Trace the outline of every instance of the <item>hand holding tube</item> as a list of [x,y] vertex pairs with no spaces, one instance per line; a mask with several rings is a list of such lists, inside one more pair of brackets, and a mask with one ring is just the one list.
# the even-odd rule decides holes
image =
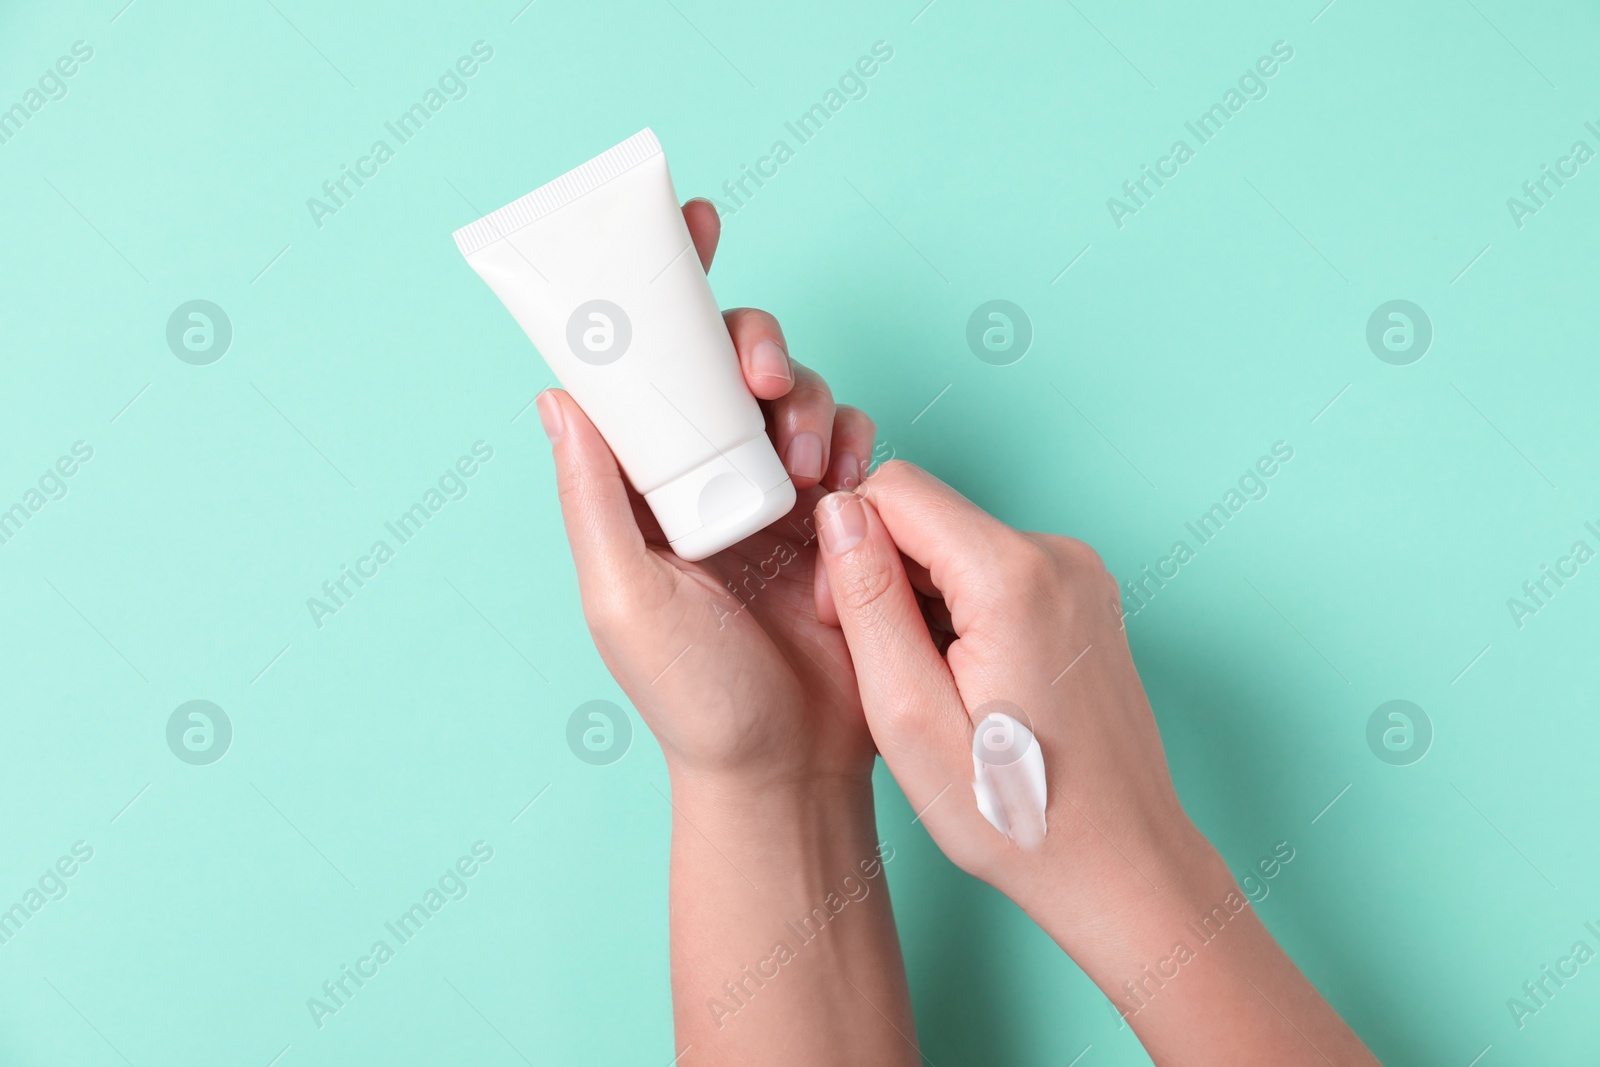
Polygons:
[[[771,777],[868,776],[873,755],[842,635],[816,620],[810,606],[816,542],[809,515],[826,473],[830,488],[856,483],[874,432],[871,420],[854,408],[837,406],[821,377],[789,358],[778,322],[761,310],[737,309],[725,315],[746,384],[765,405],[770,433],[804,499],[787,519],[706,560],[690,564],[673,553],[650,511],[626,481],[604,439],[570,396],[553,389],[539,397],[539,412],[552,441],[563,514],[577,570],[585,615],[603,659],[659,740],[674,772],[761,782]],[[719,230],[715,211],[705,201],[691,201],[683,210],[704,264],[713,258]]]
[[[910,1006],[876,835],[870,775],[874,758],[843,636],[817,620],[812,607],[816,547],[810,511],[825,489],[854,486],[872,446],[873,424],[861,411],[837,405],[820,377],[789,359],[778,323],[764,312],[741,308],[725,315],[745,384],[762,401],[769,434],[800,494],[800,504],[788,518],[701,562],[688,563],[672,550],[643,500],[627,484],[609,447],[572,398],[555,389],[539,397],[540,417],[552,440],[561,503],[587,620],[605,662],[661,743],[672,779],[672,977],[678,1046],[693,1045],[696,1063],[917,1062]],[[855,890],[825,934],[802,946],[788,924],[811,915],[840,884]],[[693,200],[683,211],[703,263],[710,266],[719,220],[709,204]]]

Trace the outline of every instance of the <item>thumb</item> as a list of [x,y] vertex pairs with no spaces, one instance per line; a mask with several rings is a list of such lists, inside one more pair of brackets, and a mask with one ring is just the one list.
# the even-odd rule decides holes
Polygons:
[[600,433],[571,396],[562,390],[548,389],[537,398],[540,420],[551,442],[561,509],[579,580],[586,602],[596,595],[621,592],[631,586],[651,556],[636,522],[625,482],[614,456]]
[[816,508],[821,562],[851,656],[868,724],[877,746],[911,804],[920,814],[954,784],[971,782],[971,723],[949,669],[930,635],[896,546],[873,506],[854,492],[838,492],[823,498]]

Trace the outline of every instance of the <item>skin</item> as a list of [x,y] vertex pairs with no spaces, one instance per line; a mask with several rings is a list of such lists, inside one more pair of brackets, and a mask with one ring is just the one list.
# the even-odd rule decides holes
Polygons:
[[[798,490],[798,505],[787,519],[711,558],[691,564],[674,555],[642,499],[627,485],[605,441],[569,395],[552,389],[539,397],[539,416],[552,442],[560,498],[587,622],[603,659],[663,748],[671,782],[672,830],[670,909],[673,999],[678,1052],[695,1064],[918,1063],[910,1003],[876,832],[870,776],[875,755],[844,636],[813,612],[816,540],[810,512],[827,490],[856,485],[873,441],[873,422],[856,409],[836,405],[822,378],[788,357],[782,332],[770,314],[738,308],[724,315],[751,392],[764,404],[769,432]],[[720,232],[716,211],[705,201],[690,201],[683,210],[703,266],[709,268]],[[791,926],[821,907],[824,915],[798,931]],[[781,941],[792,959],[774,959]]]
[[[687,1062],[713,1064],[920,1063],[910,1001],[875,829],[870,773],[879,751],[936,842],[963,869],[997,887],[1026,910],[1121,1009],[1156,1063],[1181,1067],[1243,1063],[1368,1065],[1377,1063],[1271,938],[1175,795],[1152,714],[1126,644],[1116,586],[1089,547],[1066,538],[1014,531],[912,465],[891,462],[861,481],[875,428],[862,412],[835,404],[823,380],[790,358],[778,323],[764,312],[738,308],[724,315],[749,387],[766,411],[769,432],[800,494],[789,518],[698,564],[678,559],[595,428],[567,394],[552,389],[539,397],[585,614],[600,654],[662,746],[672,784],[671,961],[677,1052]],[[1038,848],[1024,852],[980,817],[970,793],[973,724],[991,699],[1020,706],[1042,745],[1050,786],[1047,834]],[[693,200],[683,210],[703,265],[709,269],[719,231],[714,208]],[[1221,935],[1202,945],[1190,928],[1221,906]],[[1179,940],[1198,948],[1174,973],[1170,959]]]
[[[1091,548],[1071,538],[1012,530],[927,473],[901,461],[880,467],[857,491],[830,495],[817,508],[824,567],[817,585],[817,614],[843,626],[873,737],[899,784],[942,850],[963,869],[996,887],[1022,906],[1112,999],[1158,1065],[1213,1067],[1242,1063],[1372,1065],[1378,1062],[1271,938],[1213,848],[1186,816],[1173,788],[1156,724],[1129,652],[1116,583]],[[973,726],[994,699],[1019,706],[1042,746],[1049,788],[1046,835],[1039,847],[1026,852],[983,820],[971,798]],[[1208,916],[1215,938],[1195,933]]]

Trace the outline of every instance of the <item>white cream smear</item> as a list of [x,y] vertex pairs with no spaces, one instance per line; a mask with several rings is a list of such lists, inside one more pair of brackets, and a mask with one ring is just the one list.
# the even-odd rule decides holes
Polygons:
[[1043,842],[1046,831],[1047,782],[1042,750],[1030,729],[1017,719],[1005,713],[991,712],[978,724],[973,737],[974,792],[979,810],[994,827],[1026,851],[1036,848]]

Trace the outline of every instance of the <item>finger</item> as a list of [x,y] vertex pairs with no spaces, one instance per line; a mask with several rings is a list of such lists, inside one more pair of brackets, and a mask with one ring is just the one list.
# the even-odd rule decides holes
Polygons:
[[724,312],[724,319],[738,354],[747,386],[758,399],[772,400],[788,394],[795,382],[794,371],[780,325],[770,313],[754,308],[735,308]]
[[930,572],[926,567],[914,560],[902,555],[902,561],[907,573],[908,578],[915,589],[921,594],[928,598],[942,601],[941,592],[933,582]]
[[859,493],[872,504],[900,551],[927,570],[932,587],[937,590],[959,621],[963,602],[982,599],[998,586],[1001,548],[1013,542],[1022,543],[1022,535],[978,507],[952,488],[919,467],[902,460],[891,460],[878,468],[863,481]]
[[871,505],[853,493],[836,493],[822,499],[816,510],[820,544],[819,551],[853,663],[868,724],[879,749],[913,806],[921,810],[952,784],[971,780],[971,724],[953,679],[926,626],[890,534]]
[[840,405],[835,409],[828,475],[824,481],[825,487],[832,490],[854,490],[864,476],[866,464],[863,457],[870,456],[875,432],[875,425],[872,419],[859,409],[848,405]]
[[610,448],[577,403],[564,390],[548,389],[537,398],[540,418],[551,440],[563,520],[576,565],[581,589],[585,596],[629,586],[650,557],[636,521],[627,486]]
[[[941,590],[935,583],[928,568],[901,552],[901,562],[910,583],[919,596],[924,614],[933,629],[955,634],[953,620]],[[840,627],[838,615],[829,590],[826,569],[819,566],[814,573],[814,609],[819,621],[834,628]],[[836,417],[836,425],[845,412],[852,409],[841,406]],[[935,642],[940,645],[940,633],[934,632]],[[837,458],[832,470],[837,470],[839,466]],[[836,456],[839,447],[836,429]]]
[[694,198],[687,202],[682,209],[684,218],[704,271],[709,272],[720,239],[720,218],[714,206],[703,198]]
[[[840,405],[835,410],[831,458],[824,487],[836,491],[853,491],[865,476],[868,462],[860,457],[870,456],[875,435],[875,422],[860,409],[847,405]],[[815,613],[819,621],[828,626],[838,628],[840,621],[829,587],[826,567],[819,566],[814,569],[813,593]],[[932,587],[925,568],[902,557],[902,563],[908,563],[907,572],[915,587],[921,592],[929,591],[918,584],[918,570],[924,583]]]
[[819,374],[791,360],[795,378],[794,385],[786,394],[768,405],[769,429],[775,446],[796,488],[802,491],[820,484],[830,459],[835,407],[831,391]]
[[[927,569],[902,553],[901,560],[909,582],[918,595],[918,603],[941,655],[955,634],[953,620],[938,588],[934,585]],[[825,566],[814,569],[814,609],[819,621],[836,629],[841,626],[836,606],[833,602]]]
[[[917,593],[918,607],[928,627],[936,647],[942,656],[957,635],[948,608],[935,592],[932,596],[922,592],[911,572],[916,563],[902,559],[908,577]],[[819,622],[836,629],[842,626],[833,600],[825,566],[814,569],[814,609]]]
[[819,622],[836,629],[841,628],[841,622],[837,608],[834,602],[827,569],[822,560],[819,547],[819,554],[813,572],[814,611]]

